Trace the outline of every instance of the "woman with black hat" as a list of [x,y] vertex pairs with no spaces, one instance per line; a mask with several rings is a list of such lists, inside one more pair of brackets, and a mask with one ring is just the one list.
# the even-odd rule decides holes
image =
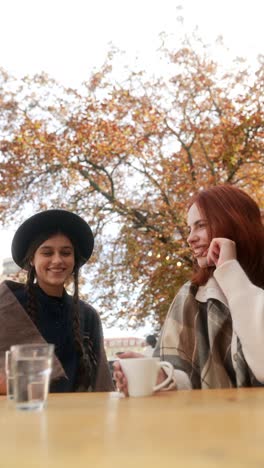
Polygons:
[[[78,281],[79,269],[91,256],[94,244],[93,234],[88,224],[80,216],[65,210],[52,209],[38,213],[28,219],[19,227],[14,236],[11,249],[14,262],[27,271],[27,283],[23,284],[5,280],[0,286],[1,305],[0,310],[0,376],[4,376],[4,351],[14,344],[46,342],[55,344],[55,356],[50,389],[53,392],[96,391],[113,391],[113,385],[104,349],[101,323],[98,314],[92,306],[80,300],[78,294]],[[69,295],[65,289],[65,285],[72,276],[74,283],[74,295]],[[0,388],[0,393],[4,393],[4,381]]]

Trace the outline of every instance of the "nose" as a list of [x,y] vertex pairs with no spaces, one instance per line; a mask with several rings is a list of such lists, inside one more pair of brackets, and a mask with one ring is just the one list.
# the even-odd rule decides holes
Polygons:
[[53,256],[52,257],[52,263],[59,264],[57,263],[62,263],[62,257],[60,253],[58,252],[54,252]]
[[196,234],[192,231],[190,231],[188,236],[187,238],[187,242],[190,246],[191,245],[198,240],[198,238],[197,234]]

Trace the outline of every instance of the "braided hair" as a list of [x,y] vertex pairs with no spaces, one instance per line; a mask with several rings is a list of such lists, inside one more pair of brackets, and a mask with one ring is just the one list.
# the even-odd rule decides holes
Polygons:
[[75,389],[79,388],[82,389],[86,388],[92,384],[94,371],[95,358],[92,347],[88,357],[85,351],[80,330],[80,314],[79,291],[79,273],[81,258],[78,248],[68,234],[60,231],[49,231],[44,233],[43,233],[32,242],[27,252],[23,262],[24,266],[27,270],[27,278],[26,282],[27,300],[26,309],[29,316],[33,322],[37,325],[38,308],[34,285],[36,278],[36,272],[32,260],[36,251],[40,245],[53,235],[62,234],[69,238],[73,245],[74,249],[75,265],[72,273],[73,275],[74,287],[72,313],[72,324],[75,349],[79,358],[79,365],[75,385]]
[[36,297],[34,291],[35,270],[35,267],[32,265],[30,265],[27,274],[26,288],[27,294],[27,307],[26,305],[27,312],[32,321],[36,324],[37,318],[37,306]]
[[78,279],[79,277],[79,268],[77,262],[74,267],[73,274],[74,283],[73,306],[72,314],[73,320],[73,329],[75,346],[76,350],[80,357],[79,362],[79,368],[77,374],[77,378],[75,384],[75,388],[80,388],[89,386],[92,382],[92,368],[90,359],[87,359],[88,356],[86,355],[80,331],[80,314],[79,291],[79,283]]

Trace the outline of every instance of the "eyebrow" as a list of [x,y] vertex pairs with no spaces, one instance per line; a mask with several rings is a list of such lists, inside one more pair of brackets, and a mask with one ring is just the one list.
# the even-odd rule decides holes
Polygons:
[[[41,250],[50,249],[54,249],[54,247],[53,246],[45,245],[46,246],[41,246],[40,248]],[[61,246],[60,249],[68,249],[73,250],[73,247],[69,245],[64,245],[66,246]]]

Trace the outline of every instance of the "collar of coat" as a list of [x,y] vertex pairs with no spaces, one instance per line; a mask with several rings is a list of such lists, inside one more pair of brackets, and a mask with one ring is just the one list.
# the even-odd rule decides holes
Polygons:
[[195,298],[196,299],[200,302],[206,303],[209,299],[215,299],[219,301],[225,305],[227,307],[228,307],[228,303],[225,295],[214,277],[211,277],[204,286],[200,286],[197,291]]
[[[16,298],[13,291],[26,287],[23,284],[12,281],[4,281],[0,286],[0,374],[4,375],[5,369],[5,351],[15,344],[34,343],[44,343],[46,342],[29,316]],[[83,337],[83,341],[85,352],[85,364],[88,365],[88,360],[91,360],[96,352],[96,358],[93,363],[94,371],[94,382],[92,387],[85,384],[78,387],[78,391],[85,391],[92,389],[95,391],[113,391],[114,388],[103,345],[103,338],[100,320],[95,310],[84,302],[80,301],[81,319],[81,326]],[[68,378],[65,373],[61,364],[55,354],[53,361],[53,370],[51,375],[51,379],[58,379],[62,377]],[[71,302],[71,297],[67,295],[65,299]],[[96,351],[92,351],[93,345]],[[84,313],[85,311],[90,313]]]
[[[36,326],[30,318],[13,293],[12,291],[25,286],[12,281],[5,281],[0,284],[0,295],[1,299],[0,304],[0,373],[5,373],[5,351],[9,349],[13,345],[17,344],[36,343],[46,343]],[[67,378],[63,368],[58,358],[54,355],[53,362],[53,370],[51,376],[52,379],[57,379],[63,377]]]

